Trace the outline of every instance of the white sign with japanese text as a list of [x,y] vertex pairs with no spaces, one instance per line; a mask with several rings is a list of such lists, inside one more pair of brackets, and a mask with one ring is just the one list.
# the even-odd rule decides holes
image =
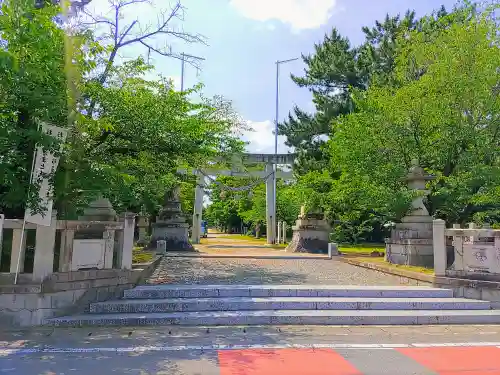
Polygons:
[[[40,186],[39,191],[40,204],[44,208],[43,212],[34,214],[28,207],[25,214],[25,221],[39,225],[46,226],[50,226],[51,222],[53,203],[53,188],[50,180],[56,171],[59,161],[59,157],[39,146],[36,150],[35,158],[35,162],[31,179],[32,183],[36,183]],[[42,124],[42,132],[45,134],[55,138],[61,142],[61,147],[67,136],[67,129],[47,124]]]

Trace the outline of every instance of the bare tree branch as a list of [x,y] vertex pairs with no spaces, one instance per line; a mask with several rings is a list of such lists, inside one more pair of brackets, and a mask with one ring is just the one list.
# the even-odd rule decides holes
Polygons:
[[84,8],[81,11],[85,16],[90,18],[90,21],[86,22],[81,22],[81,25],[89,26],[101,24],[106,24],[114,28],[117,23],[113,23],[113,22],[103,17],[98,17],[94,16],[91,12]]
[[[120,47],[134,43],[143,41],[156,35],[167,35],[174,36],[175,38],[183,40],[190,43],[201,43],[206,44],[205,38],[199,34],[193,34],[182,31],[176,31],[169,26],[173,19],[177,19],[181,21],[184,19],[184,8],[178,0],[174,7],[169,12],[165,11],[161,12],[162,21],[159,21],[157,28],[152,31],[144,32],[140,35],[132,39],[120,42]],[[150,44],[146,42],[146,44]]]
[[[123,9],[128,6],[144,3],[152,4],[150,0],[108,0],[110,5],[114,12],[110,19],[104,16],[95,16],[83,8],[83,14],[88,17],[89,22],[80,24],[84,26],[92,26],[105,25],[109,26],[110,35],[99,35],[105,38],[112,47],[109,55],[104,65],[104,71],[98,76],[97,80],[100,84],[104,84],[111,74],[114,63],[120,49],[135,44],[139,44],[145,47],[148,63],[152,53],[176,59],[181,60],[195,67],[198,72],[200,59],[180,53],[173,53],[169,38],[181,40],[187,43],[201,43],[206,44],[205,37],[200,34],[192,34],[175,28],[174,21],[183,21],[185,8],[181,5],[181,0],[176,0],[175,5],[169,10],[160,11],[156,27],[149,25],[141,26],[139,19],[135,19],[127,27],[122,27],[120,23],[123,16]],[[153,45],[153,39],[158,36],[163,36],[166,40],[163,48]],[[92,117],[97,104],[93,99],[89,104],[87,114]],[[100,142],[104,142],[109,134],[109,132],[103,132]],[[93,0],[81,0],[78,2],[88,4]],[[132,34],[132,31],[137,29],[137,33]]]
[[[113,66],[119,49],[137,43],[143,45],[146,49],[146,55],[149,61],[152,53],[181,60],[182,60],[200,70],[199,60],[186,57],[179,53],[173,53],[169,39],[171,38],[189,43],[199,43],[206,44],[205,37],[199,34],[193,34],[180,29],[176,29],[172,23],[176,20],[183,21],[185,8],[182,5],[180,0],[176,0],[175,4],[168,10],[162,10],[158,16],[158,22],[156,26],[148,25],[142,28],[139,19],[134,20],[125,28],[121,27],[120,22],[125,7],[136,4],[147,3],[151,4],[151,0],[108,0],[114,12],[112,18],[92,15],[87,9],[83,9],[83,13],[89,20],[80,24],[87,27],[90,26],[107,25],[110,29],[110,35],[105,35],[113,47],[103,72],[98,79],[100,83],[104,83],[107,79]],[[163,36],[167,39],[164,46],[160,47],[153,44],[153,38],[159,36]],[[92,0],[78,0],[81,3],[89,4]],[[132,34],[133,29],[138,29],[136,33]]]
[[[115,35],[115,40],[117,40],[117,42],[115,44],[116,47],[119,48],[124,46],[123,42],[122,44],[124,38],[127,36],[132,29],[138,22],[137,19],[130,24],[120,37],[119,33],[118,31]],[[119,37],[119,41],[118,39]]]

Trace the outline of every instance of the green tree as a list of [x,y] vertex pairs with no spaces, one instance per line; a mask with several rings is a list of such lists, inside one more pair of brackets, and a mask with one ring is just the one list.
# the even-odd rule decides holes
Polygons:
[[[116,209],[139,211],[144,204],[152,215],[156,210],[166,189],[179,181],[176,172],[178,164],[183,163],[198,167],[219,156],[241,151],[243,143],[237,137],[240,124],[229,102],[222,97],[202,98],[196,103],[188,99],[190,94],[200,92],[201,86],[183,93],[174,91],[170,82],[166,80],[149,81],[143,77],[152,69],[141,58],[108,68],[106,85],[91,77],[106,49],[94,41],[92,33],[68,29],[53,21],[63,11],[56,5],[37,8],[31,0],[7,1],[1,3],[0,29],[2,44],[0,50],[0,94],[3,98],[0,119],[0,148],[2,159],[0,166],[0,185],[1,211],[10,217],[22,217],[26,203],[34,144],[55,148],[53,144],[37,130],[39,120],[68,128],[69,136],[61,157],[60,168],[54,177],[56,205],[59,213],[71,218],[91,199],[102,194],[112,199]],[[38,186],[32,186],[30,205],[35,205]]]
[[474,219],[499,221],[498,186],[500,182],[500,131],[498,90],[500,58],[497,22],[491,9],[479,12],[471,8],[463,8],[460,22],[443,19],[447,26],[430,33],[423,30],[414,31],[399,41],[402,47],[398,54],[391,84],[374,84],[365,92],[357,91],[354,96],[358,112],[343,117],[334,123],[335,133],[330,142],[332,163],[342,169],[342,177],[336,182],[335,205],[341,210],[364,212],[369,211],[386,219],[399,219],[408,209],[409,195],[403,179],[413,159],[417,159],[426,170],[437,177],[430,185],[431,192],[427,203],[431,213],[453,222],[463,222]]
[[[205,216],[209,221],[211,225],[216,225],[228,229],[232,227],[239,228],[242,224],[249,228],[254,228],[257,223],[266,224],[266,191],[265,184],[255,179],[233,178],[223,176],[217,178],[218,183],[211,186],[211,197],[212,203],[206,210]],[[278,221],[286,221],[290,226],[294,223],[300,210],[302,196],[296,186],[292,183],[286,183],[278,179],[277,188],[277,217]],[[252,190],[240,191],[231,191],[225,187],[235,187],[250,186],[253,185]]]
[[[294,147],[299,156],[296,170],[299,176],[298,183],[303,185],[307,195],[308,204],[322,206],[330,219],[336,221],[336,230],[342,238],[352,241],[362,238],[380,242],[387,232],[383,225],[388,218],[398,217],[406,211],[409,198],[407,193],[393,195],[393,191],[404,185],[400,180],[391,191],[370,183],[369,179],[351,177],[350,188],[346,188],[346,175],[350,172],[341,170],[345,164],[336,163],[336,158],[331,156],[331,140],[335,138],[338,128],[335,124],[344,117],[360,112],[361,117],[368,116],[365,104],[359,97],[373,86],[378,87],[397,88],[400,84],[394,75],[401,50],[414,35],[423,35],[430,44],[436,34],[468,19],[477,9],[476,3],[460,2],[450,14],[442,7],[428,16],[416,20],[414,12],[409,11],[403,16],[387,17],[370,28],[364,26],[365,42],[355,48],[334,29],[321,44],[315,45],[315,54],[303,57],[307,65],[306,74],[302,77],[292,77],[299,86],[306,87],[312,92],[317,112],[309,115],[297,107],[287,121],[279,125],[280,133],[286,136],[288,145]],[[412,71],[409,80],[418,80],[425,72],[424,66]],[[367,117],[357,130],[377,120]],[[371,142],[369,137],[359,143]],[[389,169],[388,173],[402,173]],[[331,185],[331,192],[324,188]],[[359,151],[351,150],[353,154]]]
[[[50,138],[44,137],[37,130],[40,122],[45,122],[65,127],[68,121],[68,106],[70,102],[68,94],[68,79],[66,66],[67,48],[70,43],[63,29],[52,21],[59,12],[58,7],[47,7],[36,10],[34,1],[28,0],[10,1],[4,0],[1,5],[0,18],[0,94],[2,103],[0,109],[0,152],[2,159],[0,163],[0,210],[10,217],[19,217],[23,215],[28,193],[32,159],[36,143],[49,148],[55,146]],[[83,74],[89,66],[83,63],[82,45],[86,43],[83,37],[74,38],[70,41],[75,46],[73,57],[74,64]],[[32,186],[29,202],[33,208],[37,208],[37,186]]]
[[323,42],[314,46],[314,54],[303,56],[303,60],[307,66],[305,76],[301,77],[292,75],[292,79],[298,86],[307,88],[313,95],[313,102],[316,108],[315,114],[311,115],[296,107],[284,123],[279,124],[279,133],[287,137],[287,145],[295,148],[299,156],[298,163],[302,174],[312,170],[322,170],[328,167],[328,157],[323,146],[331,134],[331,121],[339,116],[350,113],[355,110],[351,95],[353,89],[367,89],[374,74],[390,73],[394,56],[394,40],[401,31],[414,29],[417,23],[414,12],[407,12],[403,19],[399,16],[391,17],[387,16],[383,23],[377,22],[374,28],[363,28],[366,40],[360,47],[353,47],[347,38],[343,37],[335,28],[324,38]]
[[[187,97],[193,90],[182,93],[174,91],[168,81],[148,81],[142,77],[150,68],[139,58],[114,69],[106,87],[92,80],[88,85],[85,95],[97,105],[95,120],[82,115],[74,153],[68,158],[67,173],[70,173],[69,180],[78,185],[78,189],[91,192],[106,191],[119,210],[130,209],[137,211],[144,204],[150,212],[154,212],[167,189],[180,180],[176,176],[177,166],[182,162],[196,167],[219,155],[239,151],[241,144],[232,134],[231,130],[234,124],[218,115],[220,108],[214,107],[212,102],[207,100],[201,103],[191,103]],[[109,129],[102,135],[102,128]]]

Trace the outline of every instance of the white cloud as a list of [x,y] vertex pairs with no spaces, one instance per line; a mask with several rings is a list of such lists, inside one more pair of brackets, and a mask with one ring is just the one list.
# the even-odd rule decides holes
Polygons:
[[337,0],[230,0],[230,5],[247,18],[263,22],[274,20],[290,25],[294,30],[315,29],[325,24],[332,14],[334,9],[337,4]]
[[[248,126],[254,131],[245,131],[242,137],[242,139],[250,143],[247,146],[247,152],[269,154],[274,153],[275,145],[275,141],[274,132],[275,126],[273,121],[267,120],[261,122],[247,121]],[[287,153],[292,150],[286,146],[285,143],[286,138],[283,136],[278,136],[278,153]]]

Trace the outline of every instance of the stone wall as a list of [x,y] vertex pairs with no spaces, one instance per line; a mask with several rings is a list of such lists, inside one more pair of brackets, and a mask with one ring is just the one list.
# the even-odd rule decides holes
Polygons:
[[88,311],[90,303],[108,300],[122,296],[124,290],[132,288],[146,278],[151,275],[160,258],[140,269],[132,270],[120,270],[112,269],[54,273],[39,284],[15,285],[0,285],[0,327],[23,326],[38,325],[43,324],[45,319],[57,316],[80,313]]

